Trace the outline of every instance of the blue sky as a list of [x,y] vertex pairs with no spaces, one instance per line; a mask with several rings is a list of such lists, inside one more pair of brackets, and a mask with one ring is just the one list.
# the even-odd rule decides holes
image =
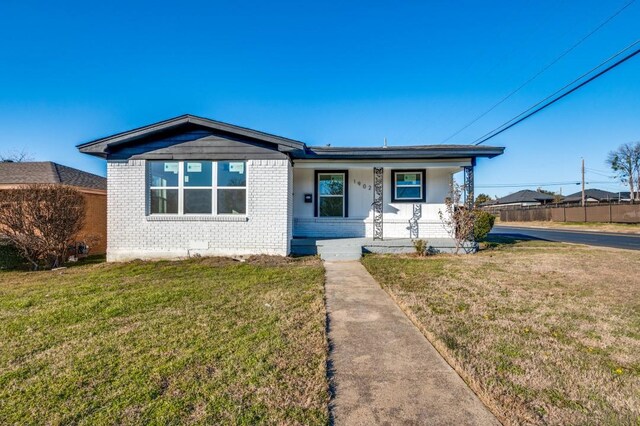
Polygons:
[[[0,151],[27,149],[38,160],[50,160],[101,174],[105,173],[105,162],[76,152],[75,144],[188,112],[312,143],[342,146],[381,145],[385,136],[391,145],[439,143],[512,90],[619,9],[627,0],[602,1],[376,2],[160,2],[59,2],[3,0],[0,11]],[[487,188],[483,185],[578,181],[582,156],[590,168],[608,174],[604,160],[608,151],[625,142],[640,140],[640,57],[636,57],[578,92],[490,142],[507,148],[504,157],[480,161],[476,176],[477,191],[500,196],[520,188]],[[508,119],[640,37],[640,2],[634,4],[515,96],[449,142],[466,144]],[[625,188],[612,182],[590,186],[612,190]],[[590,172],[587,181],[610,181],[607,177]],[[561,185],[564,194],[578,191],[578,186]]]

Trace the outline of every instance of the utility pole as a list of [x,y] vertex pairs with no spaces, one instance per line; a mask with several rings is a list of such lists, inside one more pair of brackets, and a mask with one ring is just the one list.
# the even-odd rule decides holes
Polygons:
[[582,202],[583,212],[584,222],[587,222],[587,209],[586,205],[585,188],[585,167],[584,158],[582,158]]
[[582,198],[581,196],[582,203],[582,207],[584,207],[586,206],[585,187],[585,165],[584,158],[582,158]]

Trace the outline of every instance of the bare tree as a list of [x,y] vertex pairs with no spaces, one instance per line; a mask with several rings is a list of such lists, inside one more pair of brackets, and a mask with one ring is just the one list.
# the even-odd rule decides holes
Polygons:
[[626,143],[622,145],[616,150],[609,153],[606,162],[612,169],[621,182],[629,185],[630,194],[630,198],[633,203],[638,197],[638,191],[640,184],[640,141],[633,143]]
[[23,187],[0,191],[0,231],[19,251],[29,262],[34,270],[42,265],[47,268],[58,267],[64,262],[69,246],[73,244],[84,224],[85,210],[85,199],[80,192],[70,187],[46,184],[36,184]]
[[452,181],[450,192],[450,196],[445,199],[445,211],[439,210],[439,217],[448,233],[453,239],[455,243],[455,254],[459,253],[460,248],[464,247],[465,243],[473,240],[474,218],[474,211],[463,205],[462,200],[462,195],[465,189],[465,186]]
[[8,151],[4,153],[0,153],[0,162],[26,162],[33,161],[33,157],[27,150],[24,149],[20,150],[14,150]]

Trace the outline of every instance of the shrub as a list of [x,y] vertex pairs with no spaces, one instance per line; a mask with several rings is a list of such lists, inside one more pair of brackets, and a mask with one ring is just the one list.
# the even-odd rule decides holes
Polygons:
[[427,253],[427,240],[419,239],[415,239],[417,240],[412,240],[413,245],[418,256],[425,256]]
[[68,247],[73,244],[84,223],[85,211],[85,200],[81,193],[72,188],[58,185],[42,185],[38,184],[0,191],[0,228],[3,234],[19,252],[31,265],[34,270],[42,266],[49,268],[60,266],[66,259]]
[[447,231],[455,243],[455,253],[458,254],[460,249],[464,247],[465,243],[470,240],[473,236],[474,215],[472,210],[462,205],[462,195],[466,190],[466,186],[452,181],[449,197],[445,198],[445,211],[440,210],[438,213],[441,221]]
[[6,270],[15,269],[23,265],[26,261],[20,253],[19,250],[8,241],[0,240],[0,270]]
[[473,232],[475,241],[480,241],[486,238],[486,237],[494,226],[495,216],[485,211],[481,210],[476,210],[474,214],[474,228]]

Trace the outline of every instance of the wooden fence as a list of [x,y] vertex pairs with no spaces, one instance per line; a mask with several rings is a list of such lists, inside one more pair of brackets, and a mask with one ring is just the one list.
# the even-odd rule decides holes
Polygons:
[[540,206],[524,207],[507,209],[500,211],[500,220],[504,222],[523,221],[543,221],[566,222],[598,222],[621,223],[640,223],[640,204],[598,204],[584,207],[580,206]]

